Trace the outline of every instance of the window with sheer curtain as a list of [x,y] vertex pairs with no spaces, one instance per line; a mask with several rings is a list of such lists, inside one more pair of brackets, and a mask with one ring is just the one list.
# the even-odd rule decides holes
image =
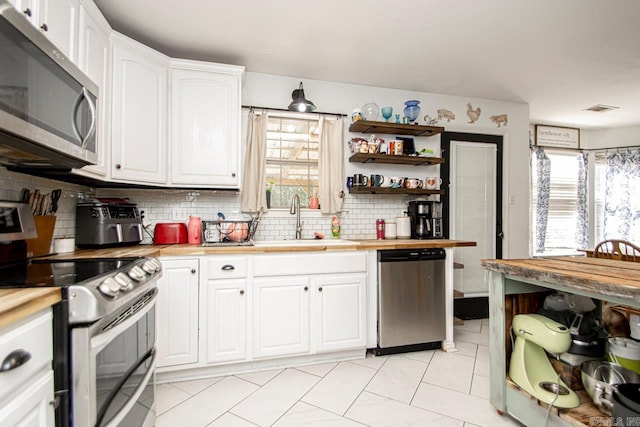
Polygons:
[[533,155],[532,168],[531,192],[532,198],[531,204],[533,208],[532,229],[532,237],[535,243],[536,233],[541,233],[545,235],[537,237],[543,244],[534,245],[534,255],[558,255],[576,253],[578,228],[578,206],[579,164],[576,160],[576,152],[546,149],[544,153],[548,159],[549,164],[548,179],[548,202],[548,212],[546,218],[546,228],[540,228],[540,223],[544,221],[544,213],[538,211],[539,184],[540,164]]
[[309,207],[309,197],[318,194],[319,160],[319,120],[308,118],[295,118],[273,114],[269,115],[267,126],[267,139],[266,172],[267,185],[270,190],[270,208],[289,208],[295,194],[299,194],[301,207]]

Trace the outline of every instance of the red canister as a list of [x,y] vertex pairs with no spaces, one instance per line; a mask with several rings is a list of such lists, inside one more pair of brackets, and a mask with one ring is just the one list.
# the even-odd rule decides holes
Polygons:
[[385,238],[385,220],[383,219],[377,219],[376,222],[376,235],[377,239],[381,240]]

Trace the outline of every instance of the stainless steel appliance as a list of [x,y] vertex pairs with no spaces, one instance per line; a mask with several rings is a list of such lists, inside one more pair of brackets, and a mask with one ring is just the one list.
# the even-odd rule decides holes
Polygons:
[[[62,301],[53,307],[54,372],[56,426],[153,426],[155,419],[155,306],[158,280],[162,273],[160,261],[146,257],[115,259],[106,258],[62,260],[27,259],[25,237],[18,234],[2,244],[0,250],[0,288],[37,287],[61,287]],[[20,213],[29,211],[17,207],[15,202],[0,202],[0,235],[3,239],[14,230],[24,229]]]
[[378,343],[377,354],[385,354],[434,348],[439,348],[445,337],[445,252],[443,248],[413,250],[403,249],[378,251]]
[[101,247],[133,245],[140,243],[143,237],[141,216],[136,205],[123,199],[121,200],[99,200],[83,203],[78,203],[76,209],[76,246],[81,247]]
[[7,0],[0,0],[0,63],[2,67],[0,86],[0,163],[12,167],[24,168],[67,169],[97,163],[96,140],[98,87],[64,55]]
[[411,239],[428,239],[443,238],[442,211],[442,206],[440,202],[426,201],[410,201],[408,207],[408,212],[411,222]]

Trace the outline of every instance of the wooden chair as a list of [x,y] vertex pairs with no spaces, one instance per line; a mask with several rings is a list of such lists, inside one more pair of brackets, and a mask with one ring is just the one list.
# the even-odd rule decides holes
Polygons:
[[599,242],[595,247],[593,253],[593,257],[627,261],[640,262],[640,247],[628,241],[615,239],[610,239]]

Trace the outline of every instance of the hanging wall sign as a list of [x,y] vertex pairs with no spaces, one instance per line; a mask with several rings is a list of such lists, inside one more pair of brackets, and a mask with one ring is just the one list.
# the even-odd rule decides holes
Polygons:
[[547,126],[541,125],[536,125],[536,138],[535,143],[539,146],[561,148],[576,149],[580,149],[580,129],[574,128]]

